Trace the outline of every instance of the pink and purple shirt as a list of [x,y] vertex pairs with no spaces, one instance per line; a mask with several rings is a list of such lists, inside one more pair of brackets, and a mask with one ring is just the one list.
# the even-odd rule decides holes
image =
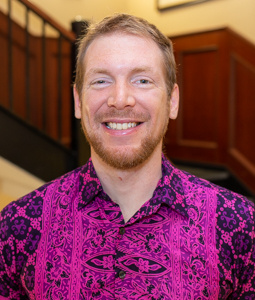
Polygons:
[[146,202],[129,221],[125,223],[119,206],[111,200],[103,190],[90,159],[85,165],[47,184],[9,205],[1,212],[0,225],[0,299],[72,300],[91,299],[104,300],[108,299],[193,300],[239,299],[248,300],[255,299],[255,253],[254,204],[241,196],[177,169],[163,156],[162,167],[162,177],[157,186],[151,199]]

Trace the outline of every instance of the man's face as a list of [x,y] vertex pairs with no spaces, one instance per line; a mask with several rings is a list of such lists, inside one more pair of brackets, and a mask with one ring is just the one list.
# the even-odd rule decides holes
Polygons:
[[102,160],[112,167],[119,169],[129,169],[137,166],[145,161],[156,151],[161,153],[163,137],[167,128],[169,118],[175,118],[178,110],[178,87],[175,86],[171,98],[167,93],[163,57],[160,50],[154,41],[134,35],[115,33],[96,38],[89,47],[84,59],[85,69],[82,100],[74,89],[75,101],[75,116],[82,119],[82,125],[86,136],[91,146],[91,156]]

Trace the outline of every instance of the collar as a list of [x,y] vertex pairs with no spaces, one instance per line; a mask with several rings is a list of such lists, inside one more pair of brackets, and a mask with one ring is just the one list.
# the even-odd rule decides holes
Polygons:
[[189,216],[188,212],[189,208],[186,197],[187,174],[184,172],[178,169],[162,154],[162,177],[159,182],[154,192],[153,196],[150,200],[150,205],[157,206],[164,205],[168,206],[175,211],[183,216],[188,218]]
[[79,179],[79,184],[78,195],[79,199],[78,204],[78,208],[79,210],[85,206],[96,197],[99,193],[103,193],[104,194],[102,186],[98,178],[92,162],[91,157],[86,164],[81,168]]
[[[162,205],[166,205],[177,212],[185,217],[189,217],[190,201],[189,202],[190,197],[187,197],[188,191],[193,189],[194,185],[190,177],[194,179],[196,177],[174,167],[162,153],[162,177],[159,182],[154,192],[153,197],[149,200],[148,204],[152,207],[156,208],[158,206]],[[98,178],[91,159],[81,168],[79,180],[79,200],[78,209],[81,209],[94,199],[98,195],[100,194],[100,198],[107,199],[108,196],[104,192],[101,184]]]

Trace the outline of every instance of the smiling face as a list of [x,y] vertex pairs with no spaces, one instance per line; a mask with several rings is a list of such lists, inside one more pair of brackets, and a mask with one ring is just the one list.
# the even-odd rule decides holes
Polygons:
[[169,118],[175,118],[178,110],[178,88],[175,84],[171,97],[168,95],[162,53],[154,41],[138,36],[119,33],[113,33],[98,37],[90,44],[84,59],[85,68],[84,81],[81,99],[74,88],[75,104],[75,116],[82,119],[82,125],[86,136],[91,146],[91,153],[92,159],[98,159],[117,169],[129,169],[137,166],[145,161],[156,151],[161,155],[162,140],[167,128]]

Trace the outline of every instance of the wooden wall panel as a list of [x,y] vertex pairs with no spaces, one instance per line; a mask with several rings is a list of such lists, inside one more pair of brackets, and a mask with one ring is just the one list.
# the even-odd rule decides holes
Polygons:
[[17,31],[17,35],[15,34],[17,38],[14,43],[12,49],[12,69],[11,71],[13,75],[13,87],[12,91],[13,95],[13,112],[22,118],[26,118],[26,78],[25,74],[26,64],[26,59],[24,54],[26,51],[24,40],[25,42],[25,31],[18,27],[15,27]]
[[[44,69],[46,74],[45,82],[46,86],[45,96],[46,100],[46,117],[43,121],[43,85],[42,81],[43,75],[42,42],[42,38],[31,35],[29,37],[29,91],[26,90],[27,79],[26,76],[26,53],[27,51],[25,30],[14,22],[12,24],[12,36],[13,42],[11,50],[12,51],[13,97],[12,106],[9,101],[9,70],[8,25],[7,18],[4,14],[0,12],[0,60],[2,61],[0,71],[0,89],[1,91],[0,104],[6,108],[12,108],[13,113],[27,121],[38,129],[43,131],[54,139],[60,139],[64,145],[70,146],[71,140],[71,107],[72,103],[71,90],[71,48],[70,43],[63,39],[62,44],[61,75],[58,70],[59,62],[58,38],[46,38],[45,44],[46,54]],[[61,100],[58,93],[59,91],[58,79],[61,78]],[[59,112],[61,115],[61,122],[58,121]]]
[[231,84],[233,91],[230,104],[230,110],[232,113],[230,128],[230,148],[234,148],[241,153],[255,166],[255,139],[251,137],[255,137],[254,128],[255,130],[255,98],[254,94],[255,74],[255,69],[240,58],[234,57],[232,64],[232,70],[233,78]]
[[209,146],[209,142],[213,148],[217,145],[217,137],[215,128],[217,128],[217,113],[216,109],[217,105],[217,99],[216,95],[217,89],[217,49],[206,49],[202,51],[183,52],[182,56],[182,67],[180,71],[182,75],[183,82],[185,82],[185,88],[182,89],[182,96],[183,96],[181,109],[182,123],[180,135],[180,142],[192,145],[194,143],[198,142],[202,145]]
[[8,89],[8,61],[6,58],[8,54],[8,46],[7,33],[8,29],[7,18],[4,18],[4,15],[0,13],[0,25],[1,23],[0,30],[0,59],[1,63],[0,72],[0,88],[1,94],[0,99],[0,103],[3,107],[7,108],[8,106],[8,100],[9,96]]
[[165,138],[166,152],[169,157],[173,159],[192,162],[197,162],[223,165],[229,169],[255,194],[255,98],[254,94],[255,80],[255,46],[250,43],[229,29],[220,29],[213,31],[188,35],[171,38],[174,44],[176,58],[178,69],[178,83],[180,87],[180,112],[177,120],[169,122],[169,129]]
[[33,124],[36,128],[41,129],[43,128],[43,116],[42,112],[43,110],[42,99],[43,95],[42,86],[42,61],[41,57],[42,53],[41,48],[42,50],[42,43],[41,38],[37,37],[30,38],[30,62],[29,71],[31,75],[30,78],[29,99],[30,107],[30,116],[29,116],[31,124]]
[[222,48],[224,31],[221,30],[212,32],[172,38],[174,45],[175,53],[178,69],[178,83],[180,87],[180,109],[177,121],[170,121],[169,128],[165,141],[168,156],[175,159],[205,162],[219,163],[220,157],[220,141],[223,130],[227,130],[226,125],[223,129],[220,125],[221,123],[222,114],[219,114],[219,107],[221,104],[221,98],[225,96],[222,92],[223,83],[219,75],[224,54]]
[[[72,102],[72,81],[71,83],[72,78],[72,74],[70,61],[71,53],[72,50],[69,43],[67,41],[63,41],[63,50],[62,61],[63,65],[62,70],[62,74],[61,78],[62,84],[65,88],[65,89],[62,93],[62,100],[61,115],[62,119],[61,123],[62,139],[62,143],[67,146],[70,146],[71,140],[71,124],[65,121],[65,120],[69,119],[71,122],[70,118],[70,114],[73,112],[72,108],[74,104]],[[65,75],[69,73],[70,77]]]
[[53,39],[47,39],[46,44],[46,63],[45,68],[47,76],[46,77],[46,96],[47,102],[46,113],[47,117],[46,122],[46,132],[51,136],[56,139],[58,138],[58,125],[57,121],[58,113],[58,83],[57,85],[58,79],[58,62],[57,57],[58,49],[56,41]]
[[229,111],[230,115],[229,138],[229,159],[228,163],[234,170],[240,174],[244,181],[249,182],[250,186],[255,186],[254,177],[255,179],[255,98],[254,94],[255,78],[255,66],[252,65],[243,58],[232,54],[231,59],[230,97],[230,107]]
[[[61,62],[62,66],[60,70],[58,69],[59,65],[59,55],[58,40],[54,39],[47,39],[46,46],[47,51],[46,54],[46,64],[45,68],[47,76],[46,77],[46,92],[47,104],[46,113],[47,111],[46,129],[47,133],[54,138],[57,139],[62,131],[61,140],[64,144],[70,143],[70,122],[66,121],[70,120],[71,104],[71,64],[70,66],[71,51],[70,44],[63,40],[62,43],[62,52]],[[58,82],[59,78],[61,81],[61,88],[59,91],[59,86]],[[61,121],[59,124],[58,120],[58,116],[60,112]]]

